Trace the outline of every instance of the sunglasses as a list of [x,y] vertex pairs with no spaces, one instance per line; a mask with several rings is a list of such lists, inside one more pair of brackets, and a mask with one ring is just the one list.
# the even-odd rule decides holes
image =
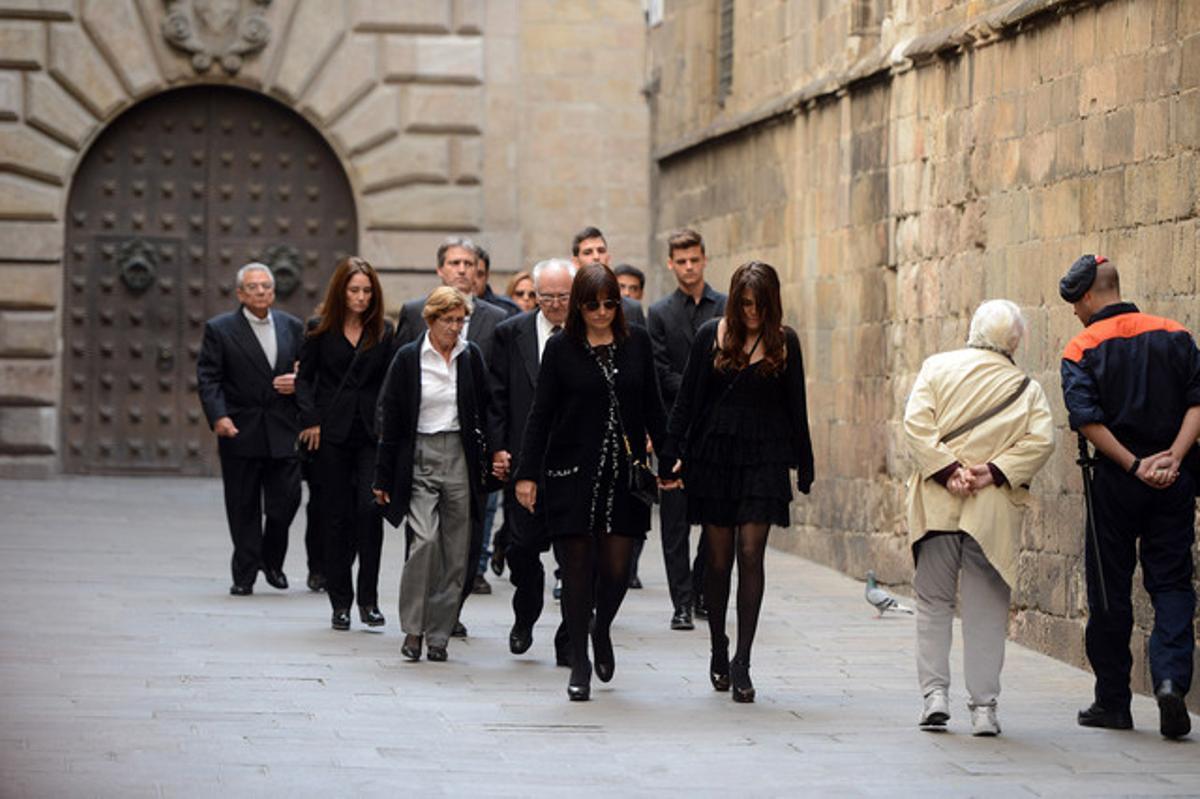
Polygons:
[[513,292],[513,296],[516,298],[530,298],[535,296],[535,292],[532,290],[521,291],[523,290],[518,290]]
[[606,299],[602,301],[596,300],[590,300],[582,303],[582,307],[589,312],[594,312],[598,310],[602,307],[607,310],[615,310],[620,304],[618,300],[610,299]]

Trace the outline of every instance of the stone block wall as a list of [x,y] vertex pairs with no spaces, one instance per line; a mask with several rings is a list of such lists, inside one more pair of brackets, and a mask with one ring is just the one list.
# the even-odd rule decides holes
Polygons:
[[[1110,0],[1040,4],[1012,2],[907,4],[903,13],[888,8],[877,52],[820,79],[799,73],[786,91],[734,116],[716,115],[698,131],[675,119],[656,119],[654,146],[658,163],[656,236],[684,223],[696,226],[712,242],[715,284],[748,257],[763,258],[779,266],[786,285],[785,307],[804,344],[818,477],[811,496],[794,504],[792,532],[776,536],[776,544],[858,576],[873,567],[884,581],[904,587],[913,574],[904,525],[903,484],[911,468],[899,425],[907,395],[924,356],[964,344],[970,315],[981,300],[1005,296],[1023,307],[1031,328],[1015,360],[1047,389],[1058,424],[1058,451],[1032,485],[1037,504],[1026,518],[1011,632],[1015,639],[1084,666],[1083,503],[1074,436],[1067,428],[1058,375],[1059,353],[1080,325],[1057,295],[1057,277],[1081,252],[1105,253],[1121,267],[1124,294],[1149,312],[1172,316],[1195,331],[1200,324],[1197,300],[1198,168],[1197,104],[1200,90],[1200,7],[1168,0]],[[1145,655],[1151,608],[1136,576],[1135,686],[1149,689]],[[669,94],[670,28],[652,34],[653,64]],[[791,35],[779,29],[762,44],[742,38],[736,47],[769,51]],[[830,3],[847,14],[853,3]]]
[[639,0],[563,4],[539,0],[279,0],[266,4],[240,4],[261,10],[271,35],[263,50],[248,54],[234,75],[215,64],[202,73],[162,36],[167,4],[159,0],[0,0],[0,340],[0,407],[6,410],[0,442],[0,474],[50,474],[58,469],[58,427],[39,420],[14,439],[11,430],[60,403],[63,214],[72,177],[86,150],[108,123],[140,100],[172,88],[200,83],[230,84],[262,93],[298,111],[328,140],[349,177],[357,208],[359,252],[385,271],[387,303],[392,307],[433,287],[436,246],[450,232],[471,235],[490,249],[500,288],[508,274],[543,258],[568,253],[571,233],[588,223],[604,228],[618,257],[644,265],[650,237],[647,110],[644,95],[644,23]]

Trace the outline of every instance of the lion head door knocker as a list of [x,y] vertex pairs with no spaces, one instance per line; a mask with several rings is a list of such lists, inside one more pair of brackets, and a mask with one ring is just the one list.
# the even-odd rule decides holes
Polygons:
[[270,266],[275,278],[275,288],[277,296],[287,299],[301,284],[301,257],[298,249],[286,244],[279,244],[267,248],[263,254],[263,262]]
[[272,0],[165,0],[167,13],[162,23],[163,36],[169,44],[178,49],[191,54],[193,67],[199,72],[206,72],[216,60],[230,76],[241,69],[245,56],[263,49],[269,41],[271,30],[262,12]]
[[157,263],[157,254],[154,247],[140,239],[131,239],[120,244],[117,253],[117,262],[120,280],[130,293],[136,296],[142,294],[156,282],[158,274]]

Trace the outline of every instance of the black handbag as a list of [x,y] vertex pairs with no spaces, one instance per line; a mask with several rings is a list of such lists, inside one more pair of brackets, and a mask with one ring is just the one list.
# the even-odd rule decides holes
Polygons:
[[635,459],[627,436],[625,432],[619,401],[615,389],[615,369],[610,372],[600,361],[593,351],[605,380],[609,392],[610,402],[614,406],[628,465],[628,491],[635,498],[649,506],[659,501],[659,490],[656,476],[644,459]]
[[[365,335],[365,330],[360,336],[359,341],[355,346],[352,360],[328,405],[334,405],[342,392],[349,377],[352,372],[361,352],[360,346]],[[294,442],[294,455],[302,465],[310,465],[315,462],[318,450],[308,448],[298,435]]]

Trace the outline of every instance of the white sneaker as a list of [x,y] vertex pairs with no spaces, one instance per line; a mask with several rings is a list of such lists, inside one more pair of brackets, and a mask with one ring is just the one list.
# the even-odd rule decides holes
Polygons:
[[970,705],[972,732],[973,736],[984,736],[988,737],[1000,735],[1001,729],[997,717],[995,704],[989,705]]
[[933,689],[924,699],[923,712],[919,724],[919,728],[927,730],[943,730],[950,718],[948,696],[946,689]]

